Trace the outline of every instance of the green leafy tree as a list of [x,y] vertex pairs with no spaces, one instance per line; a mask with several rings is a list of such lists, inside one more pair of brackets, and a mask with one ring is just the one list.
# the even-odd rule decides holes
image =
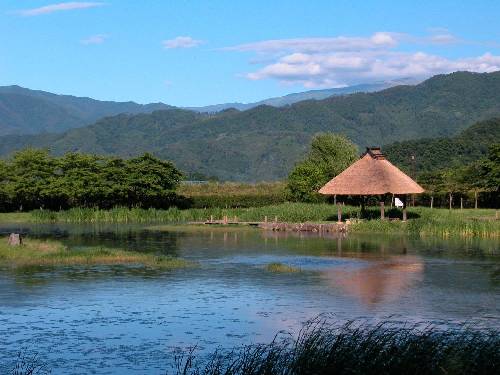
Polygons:
[[319,195],[317,192],[325,183],[340,173],[355,161],[358,157],[358,151],[355,145],[343,136],[330,133],[317,134],[312,140],[310,152],[305,160],[297,164],[288,177],[288,189],[292,199],[300,201],[316,201],[320,199]]
[[10,167],[12,171],[9,186],[13,193],[13,199],[18,205],[20,209],[27,208],[43,208],[50,200],[52,196],[51,185],[56,177],[56,164],[54,159],[50,157],[48,150],[33,149],[29,148],[14,154]]
[[[500,143],[490,145],[488,154],[486,158],[479,162],[479,172],[480,180],[479,184],[484,190],[492,193],[493,202],[494,206],[498,209],[499,208],[500,190]],[[497,213],[498,216],[498,210]]]
[[61,157],[52,157],[47,150],[27,149],[14,154],[8,161],[0,161],[0,210],[44,208],[56,209],[74,207],[94,207],[109,208],[116,206],[167,207],[177,202],[176,190],[182,177],[181,173],[172,163],[158,159],[149,154],[128,160],[76,153],[68,153]]
[[130,206],[136,203],[129,202],[129,194],[130,186],[129,188],[130,179],[128,173],[129,173],[127,163],[125,160],[118,158],[111,158],[106,159],[101,171],[101,176],[104,181],[103,194],[102,200],[99,206],[106,208],[110,208],[114,206]]
[[77,153],[67,153],[56,161],[57,165],[56,172],[59,176],[52,185],[53,192],[52,195],[65,201],[68,206],[73,207],[91,206],[103,200],[105,183],[101,172],[103,159],[96,156]]
[[0,210],[4,211],[8,209],[11,204],[11,201],[13,193],[10,188],[11,187],[9,183],[10,172],[7,164],[4,160],[0,160]]
[[483,188],[491,191],[498,192],[500,188],[500,143],[489,146],[489,151],[487,157],[479,163],[479,168],[480,184]]
[[129,195],[129,202],[137,202],[138,205],[145,206],[167,205],[175,196],[175,190],[178,186],[183,176],[181,172],[177,170],[171,162],[161,160],[152,156],[153,155],[147,153],[139,157],[131,159],[127,161],[127,187]]
[[418,176],[418,181],[425,190],[430,196],[431,204],[430,202],[431,208],[434,206],[434,197],[438,194],[443,192],[444,185],[445,185],[443,173],[440,171],[438,172],[425,172]]

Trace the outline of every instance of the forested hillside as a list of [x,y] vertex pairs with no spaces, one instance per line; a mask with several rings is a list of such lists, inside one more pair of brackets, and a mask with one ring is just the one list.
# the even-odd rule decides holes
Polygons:
[[167,109],[171,107],[161,103],[157,103],[144,105],[132,102],[101,101],[88,98],[65,95],[58,95],[43,91],[31,90],[17,86],[5,86],[0,88],[0,135],[11,134],[34,134],[44,132],[58,132],[90,124],[105,116],[111,116],[123,113],[149,113],[155,110]]
[[392,162],[408,171],[412,170],[411,161],[411,155],[415,156],[415,172],[420,173],[463,166],[486,155],[491,144],[500,142],[500,118],[496,118],[477,123],[453,137],[432,139],[428,138],[416,140],[393,143],[384,147],[384,152]]
[[213,115],[204,115],[180,109],[173,109],[138,115],[123,115],[102,119],[93,125],[68,131],[59,135],[47,135],[27,137],[8,137],[0,139],[0,154],[5,155],[26,146],[47,147],[58,155],[68,151],[75,151],[117,155],[127,157],[149,151],[163,159],[173,160],[179,168],[188,173],[197,172],[218,177],[223,180],[257,181],[281,179],[288,175],[294,164],[304,156],[313,135],[319,132],[332,132],[345,135],[361,148],[367,145],[383,145],[398,141],[455,136],[473,123],[500,115],[500,72],[485,74],[459,72],[454,74],[436,76],[416,86],[400,86],[373,93],[362,93],[341,97],[334,97],[319,101],[305,101],[281,108],[262,106],[242,112],[229,110]]

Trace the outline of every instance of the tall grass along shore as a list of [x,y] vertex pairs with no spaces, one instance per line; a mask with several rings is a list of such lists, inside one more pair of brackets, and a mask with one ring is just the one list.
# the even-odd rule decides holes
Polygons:
[[[182,223],[207,220],[211,217],[218,218],[225,216],[235,218],[239,221],[263,221],[266,215],[270,221],[276,219],[286,222],[303,222],[310,221],[314,222],[337,221],[337,207],[326,203],[319,204],[305,203],[285,203],[260,207],[224,209],[220,208],[202,209],[191,209],[181,210],[177,208],[171,208],[167,210],[117,208],[109,210],[104,210],[84,208],[57,212],[42,210],[34,211],[26,216],[27,220],[38,222],[95,223],[101,222],[118,223]],[[495,210],[489,209],[465,209],[461,210],[433,209],[421,207],[414,207],[409,209],[409,220],[405,224],[400,220],[382,220],[377,219],[379,212],[378,208],[369,209],[362,215],[359,207],[351,206],[343,206],[343,218],[356,219],[364,217],[364,220],[355,220],[351,227],[351,231],[355,232],[380,233],[399,233],[424,236],[434,236],[447,237],[452,236],[494,238],[500,236],[500,221],[495,219]],[[387,212],[386,216],[397,219],[401,219],[401,212],[393,209]]]
[[498,331],[474,331],[464,327],[445,331],[430,327],[420,329],[416,326],[395,326],[388,323],[370,326],[353,322],[342,325],[329,325],[315,321],[306,325],[295,340],[290,334],[279,337],[269,344],[247,346],[230,350],[218,350],[207,357],[198,358],[193,350],[177,354],[173,373],[177,375],[220,375],[255,375],[259,374],[276,375],[328,374],[333,375],[368,375],[372,374],[399,375],[435,375],[452,374],[457,375],[496,374],[500,368],[500,336]]
[[[270,220],[276,220],[286,222],[326,222],[337,221],[337,207],[333,205],[324,203],[317,204],[309,203],[283,203],[281,204],[258,207],[225,209],[221,208],[191,209],[182,210],[177,208],[171,208],[167,210],[117,208],[106,210],[87,208],[78,208],[62,211],[36,210],[26,214],[12,213],[0,214],[0,221],[9,223],[11,216],[15,222],[27,221],[41,223],[180,223],[204,221],[210,218],[220,219],[224,216],[243,222],[254,222],[263,221],[266,216]],[[433,209],[421,207],[413,207],[409,209],[409,220],[405,223],[401,221],[401,211],[394,209],[388,211],[385,216],[395,220],[378,220],[379,212],[378,208],[370,208],[362,215],[359,207],[351,206],[343,206],[343,218],[353,220],[350,231],[362,233],[395,233],[425,236],[433,236],[448,237],[452,236],[493,238],[500,237],[500,220],[495,220],[495,209],[465,209],[461,210]]]
[[24,240],[22,245],[18,246],[8,246],[6,238],[0,238],[0,267],[18,268],[22,267],[39,266],[81,266],[104,265],[137,265],[146,267],[166,269],[183,268],[192,266],[192,263],[184,259],[116,249],[102,248],[74,249],[69,248],[57,241],[28,239]]

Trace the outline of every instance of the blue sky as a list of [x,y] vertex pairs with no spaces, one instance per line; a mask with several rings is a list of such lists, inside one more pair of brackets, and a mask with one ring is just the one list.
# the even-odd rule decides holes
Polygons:
[[333,1],[159,1],[104,0],[100,1],[0,0],[0,85],[16,84],[30,88],[109,100],[132,100],[143,103],[160,101],[178,106],[203,105],[235,101],[248,102],[304,90],[410,77],[424,78],[438,73],[459,70],[486,71],[500,70],[500,50],[499,1]]

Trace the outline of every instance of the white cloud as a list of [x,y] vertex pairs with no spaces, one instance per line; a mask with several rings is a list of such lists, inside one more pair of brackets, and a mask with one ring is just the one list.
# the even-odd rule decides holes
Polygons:
[[440,34],[435,34],[431,36],[430,36],[429,40],[431,43],[438,44],[454,44],[462,42],[462,41],[453,35],[449,33],[438,33]]
[[90,36],[89,37],[82,40],[81,41],[82,44],[86,45],[101,44],[105,42],[108,37],[108,35],[104,34],[98,34]]
[[245,76],[251,80],[274,79],[283,83],[296,84],[301,84],[308,88],[327,87],[333,87],[357,83],[410,77],[419,78],[425,78],[437,74],[463,70],[478,72],[490,72],[500,70],[500,57],[488,53],[481,56],[471,58],[451,59],[422,52],[409,53],[405,52],[380,51],[374,52],[342,52],[330,54],[303,54],[299,57],[292,55],[288,55],[281,58],[276,62],[268,65],[254,72],[249,73]]
[[192,37],[188,36],[179,36],[173,39],[165,40],[162,43],[164,47],[164,48],[168,49],[185,48],[191,48],[196,47],[204,43],[202,42],[204,41],[193,39]]
[[399,40],[404,34],[384,32],[378,32],[369,37],[347,37],[343,36],[327,38],[302,38],[290,39],[270,40],[238,45],[236,46],[224,48],[224,50],[248,52],[249,51],[261,53],[283,52],[287,51],[312,53],[316,52],[339,51],[366,49],[390,48],[397,45]]
[[71,10],[84,9],[98,7],[105,4],[101,2],[66,2],[64,3],[52,4],[36,8],[22,10],[18,12],[20,15],[27,16],[36,16],[41,15],[48,14],[60,11],[67,11]]
[[[271,40],[245,44],[227,48],[225,50],[246,52],[250,51],[267,58],[261,58],[257,64],[263,66],[255,71],[244,74],[246,78],[253,80],[273,79],[285,84],[301,84],[306,88],[336,87],[365,82],[405,78],[426,78],[436,74],[464,70],[478,72],[488,72],[500,70],[500,57],[489,53],[474,57],[462,58],[450,58],[428,53],[422,51],[422,45],[449,45],[459,43],[472,43],[458,39],[445,29],[439,29],[424,37],[414,37],[408,34],[385,32],[379,32],[367,37],[304,38],[300,39]],[[399,51],[398,47],[404,44],[411,46],[419,46],[417,51],[407,52],[412,48]]]

